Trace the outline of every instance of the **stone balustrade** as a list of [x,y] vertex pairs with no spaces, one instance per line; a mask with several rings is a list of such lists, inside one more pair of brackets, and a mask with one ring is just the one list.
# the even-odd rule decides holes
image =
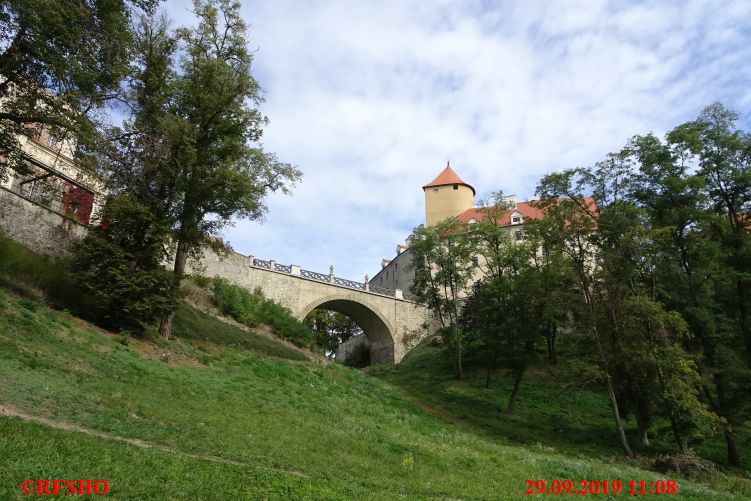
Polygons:
[[359,282],[335,276],[333,266],[331,266],[328,274],[320,273],[303,269],[297,265],[282,265],[277,263],[273,260],[264,260],[256,258],[253,256],[248,256],[249,261],[253,267],[275,272],[288,274],[302,278],[348,288],[355,289],[373,294],[388,296],[411,302],[415,302],[414,296],[399,289],[391,289],[375,286],[369,284],[367,274],[364,282]]

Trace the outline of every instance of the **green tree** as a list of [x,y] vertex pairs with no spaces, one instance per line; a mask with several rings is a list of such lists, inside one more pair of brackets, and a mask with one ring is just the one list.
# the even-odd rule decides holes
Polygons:
[[[130,79],[123,99],[132,112],[122,127],[109,130],[111,146],[101,157],[109,172],[113,192],[135,201],[153,217],[153,233],[161,236],[165,256],[173,257],[175,282],[179,287],[189,257],[200,257],[209,246],[220,252],[225,247],[210,239],[235,218],[261,218],[267,209],[262,199],[271,191],[287,192],[302,175],[295,167],[278,161],[275,155],[264,151],[259,142],[268,119],[256,109],[262,99],[260,87],[251,74],[252,54],[248,51],[246,26],[239,14],[239,3],[227,0],[195,2],[198,25],[193,29],[180,29],[174,34],[163,19],[143,19],[139,26]],[[169,310],[162,315],[159,331],[165,338],[170,335],[174,310]]]
[[162,228],[162,235],[155,231],[154,215],[140,202],[125,195],[110,197],[105,208],[105,217],[101,224],[90,229],[85,239],[74,246],[71,261],[71,268],[80,284],[86,307],[82,314],[108,327],[137,330],[152,322],[174,306],[178,294],[173,274],[162,266],[164,233],[170,228]]
[[540,272],[531,265],[531,254],[535,251],[525,244],[514,244],[509,241],[510,248],[504,253],[509,257],[506,263],[500,261],[502,274],[488,277],[475,284],[463,311],[461,326],[473,341],[474,348],[487,365],[486,387],[489,383],[490,375],[496,367],[507,368],[513,379],[513,388],[504,412],[512,413],[524,374],[530,365],[537,357],[534,347],[536,340],[542,336],[545,323],[540,311],[542,304],[540,297],[546,292],[541,289]]
[[430,310],[441,323],[441,332],[452,361],[455,379],[463,378],[462,353],[465,336],[458,323],[463,297],[473,273],[472,258],[472,248],[466,224],[453,218],[449,218],[431,227],[419,227],[414,230],[411,237],[412,266],[414,271],[412,290],[417,302]]
[[319,309],[313,309],[306,317],[304,321],[305,325],[309,327],[313,333],[315,344],[322,349],[327,356],[332,356],[339,344],[363,333],[362,329],[351,319],[345,315],[331,310]]
[[603,327],[602,316],[608,313],[607,305],[602,304],[603,296],[599,277],[601,256],[597,245],[602,241],[598,233],[602,228],[602,221],[598,209],[603,209],[601,205],[595,206],[586,195],[592,192],[592,184],[603,182],[594,171],[583,169],[574,169],[545,176],[538,186],[538,193],[541,197],[541,205],[546,212],[544,225],[539,227],[545,248],[554,250],[569,259],[580,290],[584,297],[587,313],[578,319],[578,332],[594,350],[588,352],[590,363],[584,366],[582,371],[590,380],[604,384],[609,398],[617,432],[626,456],[631,459],[635,456],[626,436],[614,383],[617,379],[613,360],[615,355],[612,343],[615,339]]
[[[659,405],[670,418],[678,446],[685,450],[687,436],[692,439],[703,435],[707,429],[697,424],[713,416],[701,401],[697,384],[700,378],[691,358],[681,345],[688,340],[686,324],[679,313],[667,311],[656,299],[656,267],[662,258],[659,252],[658,233],[651,230],[649,223],[649,210],[637,203],[634,194],[639,192],[630,151],[626,149],[587,169],[577,169],[545,178],[539,187],[547,206],[548,245],[560,247],[570,258],[578,277],[589,311],[589,319],[580,318],[579,327],[586,338],[592,339],[597,349],[593,356],[579,358],[592,364],[585,369],[587,374],[604,383],[610,397],[617,429],[627,456],[633,455],[624,432],[620,414],[625,410],[632,410],[635,414],[641,445],[649,445],[648,431],[653,421],[653,412]],[[591,193],[597,201],[597,207],[587,203],[584,193]],[[588,224],[586,233],[579,232],[580,220]],[[680,366],[682,370],[667,370]]]
[[20,168],[22,156],[18,136],[34,137],[39,126],[55,136],[73,138],[82,143],[91,143],[96,131],[92,121],[93,113],[115,94],[126,72],[131,36],[129,24],[133,6],[149,12],[157,5],[157,0],[111,1],[6,0],[0,6],[0,100],[3,104],[0,115],[0,179],[4,174],[8,166]]
[[748,201],[744,178],[748,174],[737,151],[744,135],[732,127],[734,115],[718,105],[712,105],[697,120],[675,127],[662,142],[652,135],[634,137],[628,147],[639,166],[639,185],[634,197],[648,210],[650,230],[658,250],[653,273],[654,295],[670,308],[680,312],[687,321],[691,335],[680,344],[695,356],[705,377],[701,382],[702,395],[720,417],[730,465],[740,466],[734,430],[749,415],[747,387],[751,386],[744,350],[743,308],[744,268],[749,265],[740,258],[749,234],[743,230],[743,212]]
[[[176,246],[174,269],[176,281],[180,282],[184,274],[188,257],[199,255],[205,247],[207,237],[215,234],[235,218],[258,219],[265,213],[264,196],[270,191],[289,192],[289,186],[301,177],[301,172],[289,164],[280,162],[275,155],[264,151],[258,143],[267,120],[256,107],[261,101],[260,87],[251,74],[252,55],[248,49],[246,26],[239,13],[239,3],[231,0],[209,1],[196,0],[194,8],[199,21],[195,29],[178,31],[185,50],[174,84],[175,96],[169,111],[176,131],[169,160],[163,167],[172,175],[167,198],[167,217],[173,221],[173,240]],[[174,312],[168,312],[162,318],[158,332],[169,337]]]

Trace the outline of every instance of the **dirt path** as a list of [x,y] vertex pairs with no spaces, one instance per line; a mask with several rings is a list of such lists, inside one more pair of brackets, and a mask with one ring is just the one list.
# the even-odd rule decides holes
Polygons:
[[178,454],[186,457],[243,467],[252,467],[274,472],[295,475],[300,477],[309,478],[307,474],[300,471],[275,468],[255,463],[250,463],[227,459],[216,456],[189,453],[161,445],[155,444],[139,439],[118,436],[83,427],[76,424],[40,416],[31,415],[18,410],[6,404],[0,404],[0,417],[14,417],[26,421],[44,425],[52,428],[80,433],[110,441],[123,442],[136,447],[147,449],[153,449],[168,453]]

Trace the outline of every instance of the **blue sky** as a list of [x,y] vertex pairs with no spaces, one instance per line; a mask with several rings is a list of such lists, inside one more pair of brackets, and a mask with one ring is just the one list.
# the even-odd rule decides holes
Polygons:
[[[585,1],[383,1],[243,1],[242,12],[251,29],[251,45],[257,49],[253,71],[265,92],[264,113],[272,120],[263,137],[264,147],[303,170],[304,177],[292,196],[272,195],[268,200],[269,212],[264,222],[239,221],[224,233],[237,252],[325,273],[333,263],[337,275],[356,280],[377,273],[382,258],[391,258],[414,226],[424,222],[422,185],[434,178],[450,158],[453,168],[482,195],[497,190],[533,199],[536,183],[544,173],[591,164],[623,146],[630,136],[651,132],[661,135],[679,123],[695,118],[703,107],[717,101],[741,113],[744,128],[749,129],[751,110],[751,1],[626,2]],[[164,6],[176,25],[191,23],[188,1],[168,1]]]

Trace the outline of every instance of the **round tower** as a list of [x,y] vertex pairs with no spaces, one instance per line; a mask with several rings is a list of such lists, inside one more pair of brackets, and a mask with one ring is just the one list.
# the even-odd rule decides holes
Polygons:
[[446,218],[458,216],[467,210],[474,207],[474,199],[475,191],[473,187],[463,181],[447,162],[446,166],[434,180],[424,186],[426,215],[426,226],[432,226]]

